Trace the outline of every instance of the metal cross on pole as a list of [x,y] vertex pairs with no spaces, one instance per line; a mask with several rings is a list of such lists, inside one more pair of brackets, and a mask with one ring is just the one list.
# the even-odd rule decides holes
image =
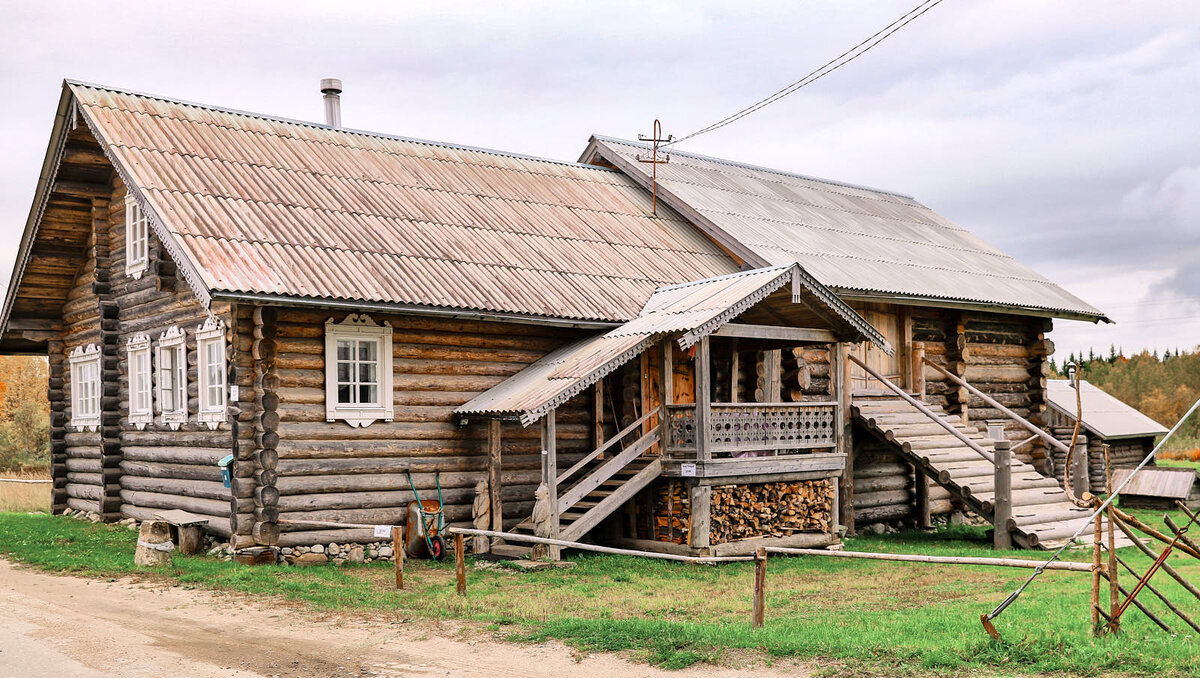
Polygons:
[[657,215],[657,165],[669,163],[670,158],[668,154],[663,154],[663,159],[659,159],[659,145],[664,142],[669,143],[673,141],[673,134],[662,139],[661,132],[661,124],[659,120],[655,119],[651,136],[638,135],[639,141],[649,141],[652,145],[652,154],[648,157],[642,154],[635,156],[638,162],[651,164],[652,168],[652,212]]

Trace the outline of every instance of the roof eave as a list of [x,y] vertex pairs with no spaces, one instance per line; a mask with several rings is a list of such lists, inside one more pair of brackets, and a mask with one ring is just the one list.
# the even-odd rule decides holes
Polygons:
[[319,298],[274,294],[215,290],[211,293],[213,301],[249,302],[266,305],[295,306],[336,310],[351,310],[431,316],[448,318],[545,325],[559,327],[583,329],[609,329],[619,326],[619,322],[609,321],[532,315],[450,307],[443,307],[415,304],[344,299]]
[[1008,311],[1018,315],[1075,320],[1097,323],[1102,321],[1111,324],[1116,324],[1101,312],[1095,313],[1057,309],[990,302],[976,302],[925,296],[882,292],[842,287],[831,287],[842,299],[858,301],[885,301],[902,305],[924,306],[993,312]]

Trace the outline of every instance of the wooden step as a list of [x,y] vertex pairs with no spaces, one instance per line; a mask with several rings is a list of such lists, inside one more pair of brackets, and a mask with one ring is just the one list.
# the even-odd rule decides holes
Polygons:
[[490,552],[494,555],[512,559],[528,559],[532,552],[532,547],[513,544],[495,544],[491,546]]

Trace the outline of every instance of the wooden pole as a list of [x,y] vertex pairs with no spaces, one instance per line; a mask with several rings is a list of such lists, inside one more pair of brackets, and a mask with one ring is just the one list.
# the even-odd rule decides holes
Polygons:
[[457,594],[460,596],[466,596],[465,553],[464,538],[462,533],[455,533],[455,559],[457,586]]
[[401,527],[393,526],[391,532],[393,550],[395,581],[395,587],[398,589],[403,589],[403,575],[404,545]]
[[993,566],[1083,572],[1091,572],[1092,568],[1089,563],[1062,561],[1049,562],[1008,558],[941,556],[848,551],[831,551],[820,549],[813,549],[778,547],[766,547],[768,552],[789,555],[804,555],[822,557],[876,560],[932,564]]
[[846,358],[848,349],[847,345],[841,342],[830,345],[830,373],[832,384],[833,396],[837,404],[835,425],[836,451],[845,455],[845,467],[838,481],[838,523],[845,528],[847,535],[855,535],[855,517],[853,503],[854,469],[855,461],[852,437],[850,363]]
[[660,438],[659,447],[660,453],[665,459],[668,455],[667,450],[669,439],[669,419],[668,406],[674,404],[673,383],[673,362],[674,352],[671,339],[667,338],[660,345],[662,355],[660,381],[660,407],[659,420]]
[[1092,631],[1093,636],[1097,637],[1103,634],[1103,629],[1100,622],[1101,611],[1099,606],[1100,602],[1100,592],[1102,573],[1102,512],[1097,512],[1094,518],[1093,575],[1091,598],[1092,610],[1091,608]]
[[709,336],[705,336],[696,344],[695,361],[695,413],[697,460],[706,461],[710,459],[710,437],[709,424],[711,412],[711,357]]
[[918,398],[923,401],[926,399],[926,382],[924,374],[925,350],[923,342],[914,342],[911,355],[912,363],[912,378],[913,380],[911,388]]
[[753,560],[753,556],[690,556],[667,553],[661,553],[619,548],[564,540],[543,538],[530,535],[510,533],[497,533],[492,531],[469,528],[451,527],[448,531],[453,534],[460,532],[465,535],[471,535],[503,538],[515,542],[555,545],[565,548],[616,555],[632,556],[645,558],[704,564],[727,562],[747,562]]
[[[543,482],[547,484],[550,511],[549,522],[549,538],[556,539],[559,535],[559,513],[557,479],[556,410],[550,410],[542,419],[542,452],[544,464]],[[561,554],[560,547],[551,544],[548,551],[549,558],[553,561],[559,561]]]
[[765,620],[765,598],[767,567],[767,551],[765,547],[757,547],[755,554],[755,571],[752,616],[751,624],[752,628],[762,628]]
[[[1147,582],[1146,587],[1153,594],[1157,597],[1174,613],[1187,624],[1196,631],[1200,633],[1200,625],[1198,625],[1188,616],[1183,612],[1162,593]],[[1114,559],[1131,574],[1136,579],[1140,579],[1141,575],[1117,555]],[[1125,588],[1118,586],[1114,587],[1118,590],[1118,595],[1125,593]],[[1109,577],[1110,582],[1115,581],[1115,577]],[[1138,604],[1136,598],[1133,603]],[[1119,628],[1119,620],[1117,620],[1117,625]],[[1115,567],[1112,571],[1115,575]],[[1115,614],[1115,608],[1113,608]]]
[[[1156,615],[1151,611],[1140,601],[1136,599],[1131,599],[1132,604],[1145,614],[1148,618],[1163,630],[1164,632],[1171,633],[1171,628]],[[1118,591],[1123,595],[1128,595],[1129,593],[1122,585]],[[1102,576],[1109,577],[1106,571]]]
[[488,474],[489,508],[491,515],[490,525],[493,531],[504,532],[502,502],[502,489],[501,472],[502,468],[501,449],[501,421],[491,419],[488,423]]
[[[1114,619],[1109,625],[1110,632],[1114,634],[1118,633],[1120,625],[1119,619],[1115,617],[1120,604],[1118,556],[1116,552],[1114,517],[1114,512],[1111,503],[1107,510],[1108,555],[1109,553],[1108,566],[1110,589],[1110,619]],[[1109,456],[1109,446],[1104,444],[1106,492],[1112,494],[1112,471]],[[1184,618],[1190,624],[1192,620]]]
[[740,355],[739,350],[739,339],[735,337],[730,340],[731,353],[730,374],[730,379],[731,383],[730,390],[730,402],[735,403],[739,402]]
[[994,487],[993,510],[993,547],[998,550],[1008,550],[1012,548],[1012,539],[1009,523],[1012,516],[1011,442],[1007,440],[995,440],[994,445]]
[[603,379],[599,379],[594,386],[593,395],[593,420],[594,424],[593,435],[593,449],[599,449],[604,443],[604,402]]

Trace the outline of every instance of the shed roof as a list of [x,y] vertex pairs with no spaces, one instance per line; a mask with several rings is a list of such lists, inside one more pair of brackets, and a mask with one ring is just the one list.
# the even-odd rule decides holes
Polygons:
[[[1134,437],[1163,435],[1169,429],[1085,380],[1080,381],[1080,392],[1083,415],[1082,426],[1094,434],[1108,440]],[[1077,412],[1075,392],[1067,379],[1055,379],[1047,381],[1047,398],[1052,408],[1073,421]]]
[[647,349],[651,344],[665,336],[679,335],[678,344],[684,350],[787,285],[792,283],[792,302],[820,306],[839,335],[852,341],[869,340],[890,354],[893,349],[878,332],[836,296],[814,297],[810,292],[823,289],[796,264],[744,272],[660,288],[651,297],[637,317],[612,330],[562,347],[456,409],[456,414],[518,417],[525,426],[530,424]]
[[[1189,496],[1197,475],[1195,470],[1188,468],[1147,467],[1138,472],[1122,492],[1123,495],[1134,495],[1186,500]],[[1117,487],[1126,480],[1134,469],[1114,469],[1113,482]]]
[[[731,252],[756,267],[797,262],[824,284],[847,296],[879,297],[1006,309],[1017,312],[1104,321],[1102,312],[908,196],[669,149],[670,163],[657,165],[658,199],[684,214]],[[650,164],[637,162],[637,156],[649,150],[644,144],[594,135],[580,160],[607,162],[650,187]]]
[[70,81],[63,92],[151,219],[157,233],[205,303],[220,296],[249,295],[291,299],[360,301],[614,323],[632,318],[657,286],[738,271],[736,263],[677,213],[662,209],[654,217],[647,192],[622,173],[592,166],[298,122]]

